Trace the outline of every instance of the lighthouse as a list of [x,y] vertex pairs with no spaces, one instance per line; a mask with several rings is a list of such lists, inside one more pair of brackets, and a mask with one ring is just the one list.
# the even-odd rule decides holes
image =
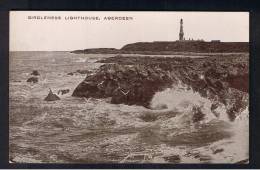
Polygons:
[[180,22],[180,26],[179,39],[180,41],[184,40],[184,36],[183,27],[183,19],[181,19]]

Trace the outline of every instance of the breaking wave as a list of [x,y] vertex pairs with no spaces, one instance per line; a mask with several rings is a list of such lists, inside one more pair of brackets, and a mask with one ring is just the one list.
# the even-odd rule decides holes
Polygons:
[[[244,110],[237,114],[237,116],[234,121],[230,121],[227,111],[228,106],[224,105],[225,104],[218,102],[216,105],[216,101],[211,100],[205,97],[202,97],[199,93],[194,91],[190,88],[182,84],[178,84],[180,85],[175,85],[162,91],[156,93],[150,103],[150,107],[155,111],[160,112],[167,112],[171,111],[172,112],[177,113],[177,116],[172,119],[171,123],[182,125],[189,123],[192,125],[195,123],[201,123],[199,124],[207,123],[213,120],[226,122],[233,127],[232,131],[236,132],[240,135],[242,130],[248,132],[249,116],[248,107]],[[212,106],[215,106],[214,110],[212,110]]]
[[168,88],[163,91],[159,92],[156,93],[153,98],[150,104],[151,109],[164,110],[171,110],[185,114],[187,115],[185,116],[191,115],[191,112],[195,117],[196,112],[201,114],[201,119],[198,120],[202,120],[202,116],[204,122],[208,122],[216,118],[220,120],[229,121],[226,111],[225,105],[221,104],[220,104],[217,109],[214,110],[214,114],[213,111],[212,113],[211,106],[215,103],[209,99],[202,97],[199,93],[194,91],[190,88],[180,84],[172,87],[173,88]]
[[[220,132],[223,125],[221,122],[225,122],[228,126],[223,130],[228,132],[232,135],[228,138],[221,139],[211,143],[208,147],[203,147],[195,149],[194,152],[199,152],[211,156],[211,162],[219,163],[224,162],[231,163],[231,162],[235,163],[241,161],[248,160],[249,140],[249,114],[248,107],[244,110],[237,114],[237,116],[234,121],[230,121],[228,117],[226,106],[223,104],[219,104],[217,109],[212,112],[211,107],[214,102],[207,98],[203,97],[198,93],[189,88],[182,85],[177,85],[160,92],[157,92],[150,103],[150,107],[155,110],[162,112],[171,110],[178,114],[177,116],[167,120],[163,122],[164,126],[178,128],[179,133],[182,127],[187,128],[187,124],[189,125],[191,130],[195,132],[194,126],[197,122],[201,125],[207,125],[204,127],[212,126],[212,122],[219,122],[218,129],[217,127],[216,131]],[[194,121],[194,117],[198,117],[198,121]],[[214,133],[214,129],[211,129],[210,133]],[[182,159],[184,159],[186,155],[182,155]],[[199,112],[201,114],[196,116]],[[200,131],[202,129],[196,129]]]

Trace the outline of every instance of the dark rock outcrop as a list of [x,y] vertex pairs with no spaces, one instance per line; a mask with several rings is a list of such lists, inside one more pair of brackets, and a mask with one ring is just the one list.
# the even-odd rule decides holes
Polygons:
[[[147,73],[150,72],[144,68],[146,67],[139,65],[133,67],[125,65],[111,64],[101,66],[100,71],[93,76],[89,76],[77,87],[73,93],[73,96],[86,97],[92,97],[99,98],[112,97],[111,102],[116,104],[123,103],[131,105],[135,104],[139,105],[143,105],[148,107],[150,100],[155,93],[155,92],[160,91],[172,84],[172,81],[168,75],[162,70],[158,70],[158,73],[153,72],[154,70],[150,69],[151,73]],[[166,76],[162,75],[165,74]]]
[[48,94],[45,98],[44,100],[47,101],[53,101],[60,100],[60,99],[57,95],[53,93],[51,89],[50,90]]
[[[163,90],[179,83],[184,84],[202,96],[210,99],[215,102],[224,104],[228,109],[230,119],[233,120],[236,116],[236,114],[247,106],[248,96],[248,56],[234,56],[222,57],[200,58],[195,59],[189,58],[171,58],[167,57],[163,58],[155,57],[126,57],[118,56],[99,61],[107,64],[102,65],[98,71],[93,75],[87,76],[85,80],[73,91],[73,96],[82,97],[106,98],[111,97],[111,103],[117,104],[122,103],[130,105],[141,105],[147,107],[149,107],[150,102],[156,92]],[[198,113],[194,118],[194,122],[204,116]],[[212,106],[211,110],[214,110],[216,106]]]
[[178,155],[173,155],[169,156],[165,156],[163,157],[165,161],[166,161],[170,163],[180,163],[181,161],[181,157]]
[[31,75],[38,76],[40,75],[38,71],[37,70],[33,70],[33,73],[32,71]]
[[38,82],[38,78],[36,77],[29,77],[31,78],[27,79],[27,82],[36,83]]
[[213,153],[214,154],[220,153],[224,151],[224,149],[222,148],[221,148],[214,150]]

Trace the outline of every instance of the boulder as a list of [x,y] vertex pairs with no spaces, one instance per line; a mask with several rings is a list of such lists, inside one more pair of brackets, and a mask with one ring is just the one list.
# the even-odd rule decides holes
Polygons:
[[47,101],[53,101],[60,100],[60,99],[57,95],[53,93],[51,89],[50,88],[49,94],[46,96],[44,100]]
[[29,77],[31,78],[27,79],[27,82],[37,83],[38,82],[38,78],[36,77]]
[[224,151],[224,149],[223,148],[219,148],[215,150],[214,149],[213,154],[215,154],[220,153]]
[[38,76],[40,75],[38,71],[37,70],[33,70],[33,73],[32,71],[31,75]]
[[169,162],[170,163],[176,163],[176,164],[181,162],[181,157],[178,155],[172,155],[170,156],[165,156],[163,157],[165,161]]

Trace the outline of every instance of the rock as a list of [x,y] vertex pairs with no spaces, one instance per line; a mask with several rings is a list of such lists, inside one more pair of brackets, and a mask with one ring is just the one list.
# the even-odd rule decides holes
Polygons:
[[72,77],[73,73],[74,72],[71,72],[66,75],[71,75]]
[[36,77],[29,77],[31,78],[27,79],[27,82],[37,83],[38,82],[38,78]]
[[172,156],[167,156],[163,157],[165,161],[169,162],[170,163],[180,163],[181,159],[179,155],[170,155]]
[[198,122],[204,119],[205,115],[201,110],[201,108],[197,106],[194,106],[192,109],[193,115],[192,119],[194,123],[197,122]]
[[58,96],[61,92],[61,96],[62,95],[69,93],[70,90],[68,89],[63,89],[58,91]]
[[[246,108],[248,104],[248,60],[247,56],[238,56],[223,58],[212,57],[205,59],[158,57],[136,57],[132,56],[128,57],[124,56],[116,56],[101,60],[100,62],[105,63],[95,73],[86,77],[84,81],[77,86],[72,95],[76,97],[111,98],[111,103],[118,104],[123,103],[129,105],[139,105],[150,108],[150,102],[156,92],[166,89],[181,83],[185,85],[194,91],[199,93],[203,97],[207,98],[215,102],[216,106],[212,106],[212,110],[216,110],[218,103],[224,104],[227,108],[230,119],[233,120],[237,113]],[[198,109],[193,108],[195,113],[192,121],[199,121],[203,119],[203,116]]]
[[[148,107],[150,101],[155,93],[156,92],[161,90],[165,87],[169,87],[172,83],[171,78],[166,75],[163,78],[161,72],[165,72],[162,70],[152,73],[150,73],[145,67],[136,65],[138,66],[133,67],[125,65],[112,64],[108,64],[100,68],[100,71],[93,76],[89,76],[73,91],[73,96],[84,97],[92,97],[99,98],[112,97],[111,102],[116,104],[121,103],[132,105],[134,104],[141,105]],[[149,74],[154,74],[150,77]]]
[[214,150],[213,154],[216,154],[224,151],[224,149],[223,148],[219,148],[219,149]]
[[204,163],[209,163],[212,158],[208,155],[200,155],[199,158],[200,161]]
[[92,72],[88,70],[77,70],[76,72],[80,74],[90,74]]
[[249,74],[247,73],[240,75],[229,75],[223,80],[227,82],[228,82],[231,87],[242,91],[248,93],[249,85]]
[[44,100],[47,101],[53,101],[60,100],[60,99],[57,95],[53,93],[51,89],[50,88],[49,95],[48,93],[47,98],[46,96]]
[[33,73],[32,71],[31,75],[38,76],[40,75],[38,71],[37,70],[33,70]]

